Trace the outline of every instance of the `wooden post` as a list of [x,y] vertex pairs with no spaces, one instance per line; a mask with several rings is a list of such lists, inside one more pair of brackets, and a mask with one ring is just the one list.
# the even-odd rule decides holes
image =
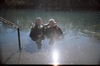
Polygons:
[[18,36],[18,40],[19,48],[21,51],[21,46],[20,39],[20,35],[19,28],[17,28]]

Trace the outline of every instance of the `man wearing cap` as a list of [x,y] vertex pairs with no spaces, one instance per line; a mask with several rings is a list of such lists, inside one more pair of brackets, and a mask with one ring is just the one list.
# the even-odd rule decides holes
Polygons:
[[53,42],[60,39],[61,36],[62,38],[63,33],[61,29],[57,26],[57,21],[56,23],[54,19],[50,19],[49,22],[50,23],[46,26],[45,35],[48,36],[46,37],[50,39],[50,40],[49,44],[52,45],[55,43]]
[[44,25],[42,24],[42,20],[39,16],[38,18],[37,16],[35,24],[32,25],[31,30],[29,35],[33,41],[35,41],[37,45],[38,49],[41,49],[42,45],[41,42],[42,44],[42,40],[44,40]]

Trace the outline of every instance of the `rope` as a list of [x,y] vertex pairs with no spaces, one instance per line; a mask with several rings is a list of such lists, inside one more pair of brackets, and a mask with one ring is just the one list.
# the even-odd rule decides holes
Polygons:
[[20,61],[22,50],[20,50],[18,61],[18,65],[20,62]]
[[13,25],[13,27],[18,28],[18,26],[14,24],[14,23],[7,20],[1,17],[0,16],[0,21],[4,22],[5,23]]

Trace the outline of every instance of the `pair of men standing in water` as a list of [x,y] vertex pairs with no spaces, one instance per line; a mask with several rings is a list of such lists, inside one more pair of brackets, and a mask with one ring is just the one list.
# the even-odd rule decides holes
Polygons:
[[30,34],[31,39],[36,42],[36,43],[38,47],[38,49],[41,49],[42,44],[42,40],[46,39],[44,38],[46,37],[50,39],[49,44],[52,45],[55,43],[53,42],[59,39],[63,36],[63,33],[61,29],[57,26],[57,21],[56,23],[54,19],[50,19],[48,24],[42,24],[42,20],[39,16],[38,18],[37,16],[35,24],[32,24]]

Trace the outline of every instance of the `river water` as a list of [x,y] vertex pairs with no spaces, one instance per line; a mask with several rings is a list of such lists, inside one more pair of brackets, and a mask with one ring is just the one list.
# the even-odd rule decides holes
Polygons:
[[[5,10],[5,9],[0,11],[0,17],[2,17],[16,24],[20,27],[20,38],[22,51],[19,51],[18,38],[17,29],[8,24],[6,24],[0,21],[0,56],[1,60],[0,60],[2,64],[55,64],[53,65],[59,64],[63,65],[72,64],[84,64],[89,65],[100,64],[100,39],[96,37],[91,34],[82,33],[81,31],[83,30],[87,30],[96,32],[100,33],[100,11],[62,11],[49,11],[41,10],[23,9],[9,9]],[[65,35],[64,34],[64,39],[60,40],[61,41],[56,41],[54,45],[52,46],[48,44],[49,40],[49,39],[46,38],[42,43],[42,45],[41,49],[38,49],[37,46],[34,41],[33,42],[29,36],[30,32],[30,26],[33,21],[34,24],[36,17],[41,17],[44,24],[49,22],[47,21],[51,18],[55,19],[58,25],[62,30]],[[93,27],[96,26],[98,27]]]

